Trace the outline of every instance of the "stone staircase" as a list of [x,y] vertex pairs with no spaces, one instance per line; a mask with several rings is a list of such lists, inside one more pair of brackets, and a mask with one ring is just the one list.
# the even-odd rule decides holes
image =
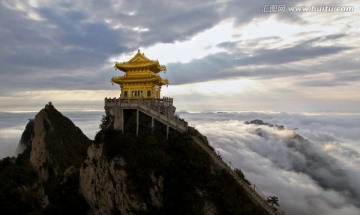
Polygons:
[[252,199],[255,202],[259,205],[271,215],[279,215],[266,201],[258,192],[248,184],[241,178],[213,151],[202,141],[197,137],[193,136],[195,143],[207,152],[213,161],[231,175],[241,186],[248,194]]
[[187,122],[180,118],[174,115],[167,114],[163,114],[159,111],[148,105],[144,104],[139,104],[138,106],[138,110],[147,115],[154,118],[160,122],[164,124],[169,126],[175,130],[176,130],[182,133],[187,131],[188,127],[188,126]]

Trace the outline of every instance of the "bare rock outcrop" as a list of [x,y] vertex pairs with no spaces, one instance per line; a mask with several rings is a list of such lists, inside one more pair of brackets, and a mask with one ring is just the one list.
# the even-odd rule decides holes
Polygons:
[[33,121],[28,123],[33,123],[33,129],[32,136],[28,138],[32,143],[26,143],[25,146],[30,148],[30,164],[38,171],[40,182],[46,182],[51,175],[56,176],[63,173],[68,167],[73,166],[78,168],[85,157],[87,148],[91,141],[83,134],[81,130],[77,127],[66,117],[56,110],[50,102],[38,113]]
[[[67,180],[70,174],[69,169],[72,166],[72,173],[78,175],[78,170],[82,162],[85,158],[87,148],[91,141],[83,134],[81,130],[72,123],[71,120],[59,113],[51,103],[48,103],[34,118],[29,121],[19,143],[19,148],[23,154],[28,154],[30,165],[36,170],[38,177],[38,182],[33,188],[41,202],[43,208],[44,207],[48,206],[50,202],[48,194],[46,191],[46,184],[52,176],[53,179],[57,177],[61,178],[65,175],[64,180]],[[64,172],[68,170],[66,174]]]
[[83,164],[80,173],[80,186],[82,194],[89,205],[93,214],[110,214],[114,211],[118,211],[123,215],[130,215],[137,214],[137,212],[146,210],[147,208],[146,204],[141,199],[138,195],[129,192],[127,181],[127,174],[125,170],[126,163],[124,159],[116,157],[110,160],[102,156],[102,146],[98,146],[94,144],[88,148],[88,157]]

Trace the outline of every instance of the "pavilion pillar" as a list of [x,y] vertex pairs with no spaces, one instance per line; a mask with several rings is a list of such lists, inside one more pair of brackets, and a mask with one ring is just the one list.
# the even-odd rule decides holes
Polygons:
[[153,134],[154,130],[154,119],[152,116],[151,121],[151,134]]
[[124,109],[121,109],[121,113],[120,111],[121,117],[121,121],[120,119],[121,126],[121,130],[123,134],[124,132]]
[[169,133],[169,125],[167,125],[166,132],[166,139],[168,139]]
[[136,117],[136,136],[138,136],[139,132],[139,111],[137,108]]

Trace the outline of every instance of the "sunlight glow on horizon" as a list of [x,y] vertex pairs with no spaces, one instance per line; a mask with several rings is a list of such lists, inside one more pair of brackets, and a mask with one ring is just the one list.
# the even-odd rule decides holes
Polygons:
[[[217,45],[226,42],[236,42],[243,41],[243,42],[266,38],[264,41],[259,40],[255,48],[275,48],[287,46],[301,39],[299,35],[305,32],[309,38],[318,35],[339,33],[335,26],[327,25],[328,26],[314,24],[302,25],[290,24],[276,20],[275,18],[270,18],[265,20],[257,21],[252,22],[244,26],[238,27],[234,26],[233,20],[224,21],[217,25],[196,35],[189,39],[184,41],[176,41],[173,43],[158,43],[149,47],[139,47],[140,51],[153,60],[158,60],[162,64],[174,63],[178,62],[183,63],[187,63],[193,60],[202,58],[208,55],[215,54],[225,50]],[[130,52],[121,54],[113,57],[108,60],[110,62],[119,62],[128,61],[136,52],[136,50]],[[271,37],[279,37],[280,41],[276,43],[270,43],[266,40]]]
[[205,95],[220,96],[224,94],[239,94],[246,93],[249,91],[264,91],[264,86],[260,83],[256,81],[248,79],[236,79],[234,80],[226,80],[212,81],[197,83],[170,86],[169,88],[162,88],[162,93],[173,95],[188,95],[192,94],[197,93]]

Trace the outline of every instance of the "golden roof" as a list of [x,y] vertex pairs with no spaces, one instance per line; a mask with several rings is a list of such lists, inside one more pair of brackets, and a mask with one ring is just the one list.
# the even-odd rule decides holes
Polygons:
[[159,76],[157,75],[154,75],[150,76],[136,77],[126,76],[114,77],[110,80],[113,82],[119,84],[130,83],[147,82],[152,82],[160,86],[164,85],[168,85],[169,83],[167,79],[163,79]]
[[130,61],[119,63],[120,62],[116,62],[114,67],[124,72],[126,72],[130,70],[141,69],[149,69],[153,72],[155,73],[159,73],[161,71],[165,71],[166,69],[167,68],[163,65],[160,65],[158,61],[151,60],[146,57],[145,56],[142,52],[141,54],[139,49],[137,53],[132,59],[128,60]]

